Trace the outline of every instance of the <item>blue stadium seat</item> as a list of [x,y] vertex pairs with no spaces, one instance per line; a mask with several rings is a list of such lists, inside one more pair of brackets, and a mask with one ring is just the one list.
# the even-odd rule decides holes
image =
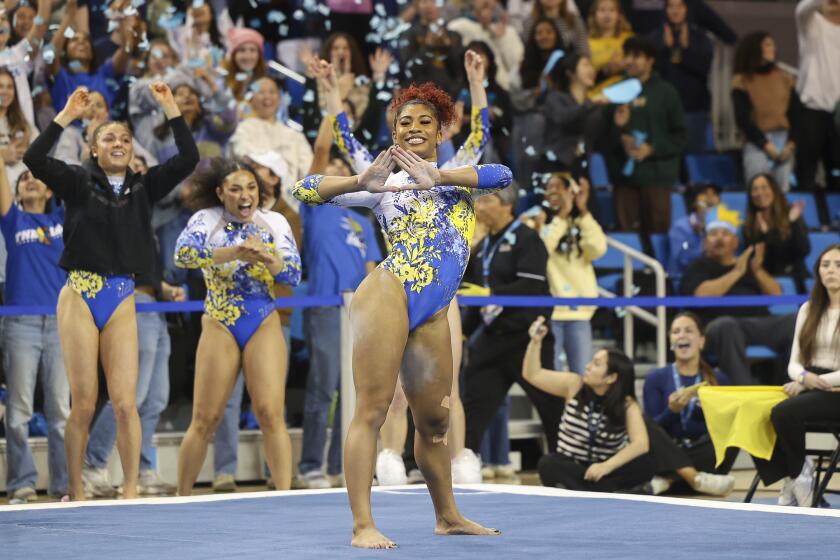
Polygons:
[[667,266],[669,257],[669,243],[668,234],[661,233],[650,234],[650,239],[655,259],[656,258],[667,270]]
[[737,188],[741,185],[735,161],[728,154],[687,154],[685,160],[688,176],[688,180],[690,184],[714,183],[725,189]]
[[590,157],[589,164],[590,180],[593,187],[598,188],[603,188],[609,186],[610,184],[607,168],[602,154],[595,152]]
[[813,193],[788,193],[787,198],[789,203],[792,204],[800,200],[804,200],[805,204],[802,216],[808,229],[819,229],[821,226],[817,204]]
[[830,194],[826,194],[826,200],[829,217],[829,224],[840,222],[840,193],[832,193]]
[[687,211],[684,196],[680,193],[675,192],[671,194],[671,222],[672,224],[687,214]]
[[744,192],[723,192],[721,195],[721,200],[729,210],[737,210],[740,214],[740,221],[745,221],[747,213],[747,194]]
[[610,230],[615,229],[616,225],[615,209],[613,195],[611,191],[603,189],[597,189],[593,192],[597,200],[597,219],[599,224],[606,230]]
[[[593,262],[594,269],[601,270],[614,271],[623,269],[624,263],[624,254],[609,245],[607,251],[601,258]],[[607,274],[599,273],[597,276],[599,286],[610,291],[617,292],[621,291],[620,283],[622,278],[622,274]],[[607,236],[640,251],[643,251],[641,240],[638,233],[612,233]],[[633,261],[633,270],[642,270],[644,267],[639,261]]]
[[823,233],[811,232],[809,237],[811,248],[809,255],[805,259],[805,263],[808,271],[812,272],[819,256],[827,247],[833,244],[840,243],[840,234],[837,232],[831,232]]
[[[774,277],[782,289],[782,295],[797,295],[796,285],[793,279],[787,276],[779,276]],[[798,306],[794,304],[792,305],[774,305],[769,307],[770,313],[774,315],[783,315],[797,312]]]
[[292,79],[286,79],[286,88],[291,98],[290,103],[292,107],[301,107],[303,104],[303,97],[305,93],[305,89],[304,85]]
[[746,351],[747,358],[755,360],[762,359],[775,359],[777,355],[773,350],[766,346],[749,346]]
[[809,278],[805,279],[805,285],[807,293],[810,294],[813,288],[815,282],[814,278]]

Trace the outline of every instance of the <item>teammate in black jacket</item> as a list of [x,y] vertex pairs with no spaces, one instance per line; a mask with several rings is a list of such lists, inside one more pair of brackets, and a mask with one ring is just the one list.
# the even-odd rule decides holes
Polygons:
[[149,88],[172,126],[179,153],[164,164],[150,168],[146,175],[135,174],[129,167],[133,152],[133,138],[125,123],[108,122],[95,129],[90,147],[91,158],[81,166],[73,166],[47,156],[64,128],[83,115],[91,102],[87,88],[79,88],[71,95],[63,109],[25,153],[24,162],[36,177],[44,182],[66,205],[64,232],[65,247],[59,264],[68,271],[68,281],[59,296],[57,313],[60,339],[71,390],[72,405],[65,432],[65,444],[71,500],[83,500],[82,461],[96,404],[98,390],[97,363],[101,357],[109,395],[117,421],[117,443],[124,475],[123,498],[136,498],[141,432],[136,403],[136,388],[138,372],[138,339],[134,297],[134,277],[145,270],[154,257],[150,218],[152,206],[191,173],[200,159],[197,147],[168,87],[162,82],[155,82]]

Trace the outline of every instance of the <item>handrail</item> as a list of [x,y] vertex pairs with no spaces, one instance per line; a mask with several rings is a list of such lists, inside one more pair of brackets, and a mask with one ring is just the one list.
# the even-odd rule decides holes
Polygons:
[[[666,307],[661,305],[656,307],[655,315],[637,306],[627,306],[623,320],[625,353],[632,359],[634,355],[633,318],[638,317],[642,320],[656,327],[657,363],[660,367],[666,365],[667,354],[666,341]],[[628,297],[633,297],[633,268],[632,263],[634,259],[649,267],[655,275],[655,296],[660,297],[666,296],[666,274],[662,265],[655,259],[635,249],[608,236],[607,241],[608,245],[623,253],[624,257],[623,276],[623,296]],[[599,287],[599,293],[607,297],[614,297],[617,295]]]

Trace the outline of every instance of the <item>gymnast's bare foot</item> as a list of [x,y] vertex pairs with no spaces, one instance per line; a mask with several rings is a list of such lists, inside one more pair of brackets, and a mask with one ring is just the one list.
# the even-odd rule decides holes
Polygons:
[[486,535],[495,536],[501,534],[500,530],[493,528],[488,528],[480,525],[459,515],[450,521],[443,518],[439,518],[436,523],[435,533],[438,535]]
[[397,544],[387,538],[379,531],[374,527],[370,527],[354,529],[351,545],[355,547],[373,549],[390,549],[397,548]]

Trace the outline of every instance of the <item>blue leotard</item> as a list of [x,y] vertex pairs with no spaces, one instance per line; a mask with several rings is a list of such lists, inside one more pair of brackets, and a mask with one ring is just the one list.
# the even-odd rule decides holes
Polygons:
[[[301,275],[301,264],[300,257],[289,226],[284,217],[278,213],[258,210],[252,222],[243,223],[235,221],[221,206],[200,211],[193,215],[188,224],[177,240],[175,252],[175,265],[185,268],[202,268],[207,288],[205,311],[209,316],[223,324],[231,333],[242,351],[262,323],[274,310],[273,287],[275,283],[298,285]],[[259,235],[266,248],[283,261],[284,266],[276,276],[272,276],[267,267],[261,263],[253,264],[237,260],[220,264],[213,264],[213,251],[219,248],[237,246],[253,235]]]
[[[409,329],[413,330],[449,304],[460,284],[469,256],[469,245],[474,226],[473,193],[485,189],[489,192],[505,187],[511,183],[511,171],[503,165],[492,164],[477,167],[480,181],[478,189],[456,186],[438,186],[428,190],[404,190],[394,193],[376,193],[360,192],[342,195],[325,202],[318,192],[318,186],[323,176],[310,176],[298,182],[292,191],[295,197],[308,204],[328,203],[343,206],[363,206],[373,210],[382,228],[387,234],[391,248],[387,258],[378,266],[393,273],[404,286],[408,304]],[[474,122],[480,123],[479,132],[474,131],[447,168],[474,163],[480,156],[489,125],[486,109],[474,111]],[[371,160],[368,153],[352,136],[343,113],[336,118],[336,130],[340,137],[339,147],[353,158],[357,169]],[[391,174],[386,185],[405,185],[415,182],[403,171]]]
[[100,332],[104,329],[110,318],[121,302],[134,293],[135,284],[132,276],[125,276],[103,275],[87,271],[73,270],[68,273],[66,284],[83,298],[91,313],[96,326]]

